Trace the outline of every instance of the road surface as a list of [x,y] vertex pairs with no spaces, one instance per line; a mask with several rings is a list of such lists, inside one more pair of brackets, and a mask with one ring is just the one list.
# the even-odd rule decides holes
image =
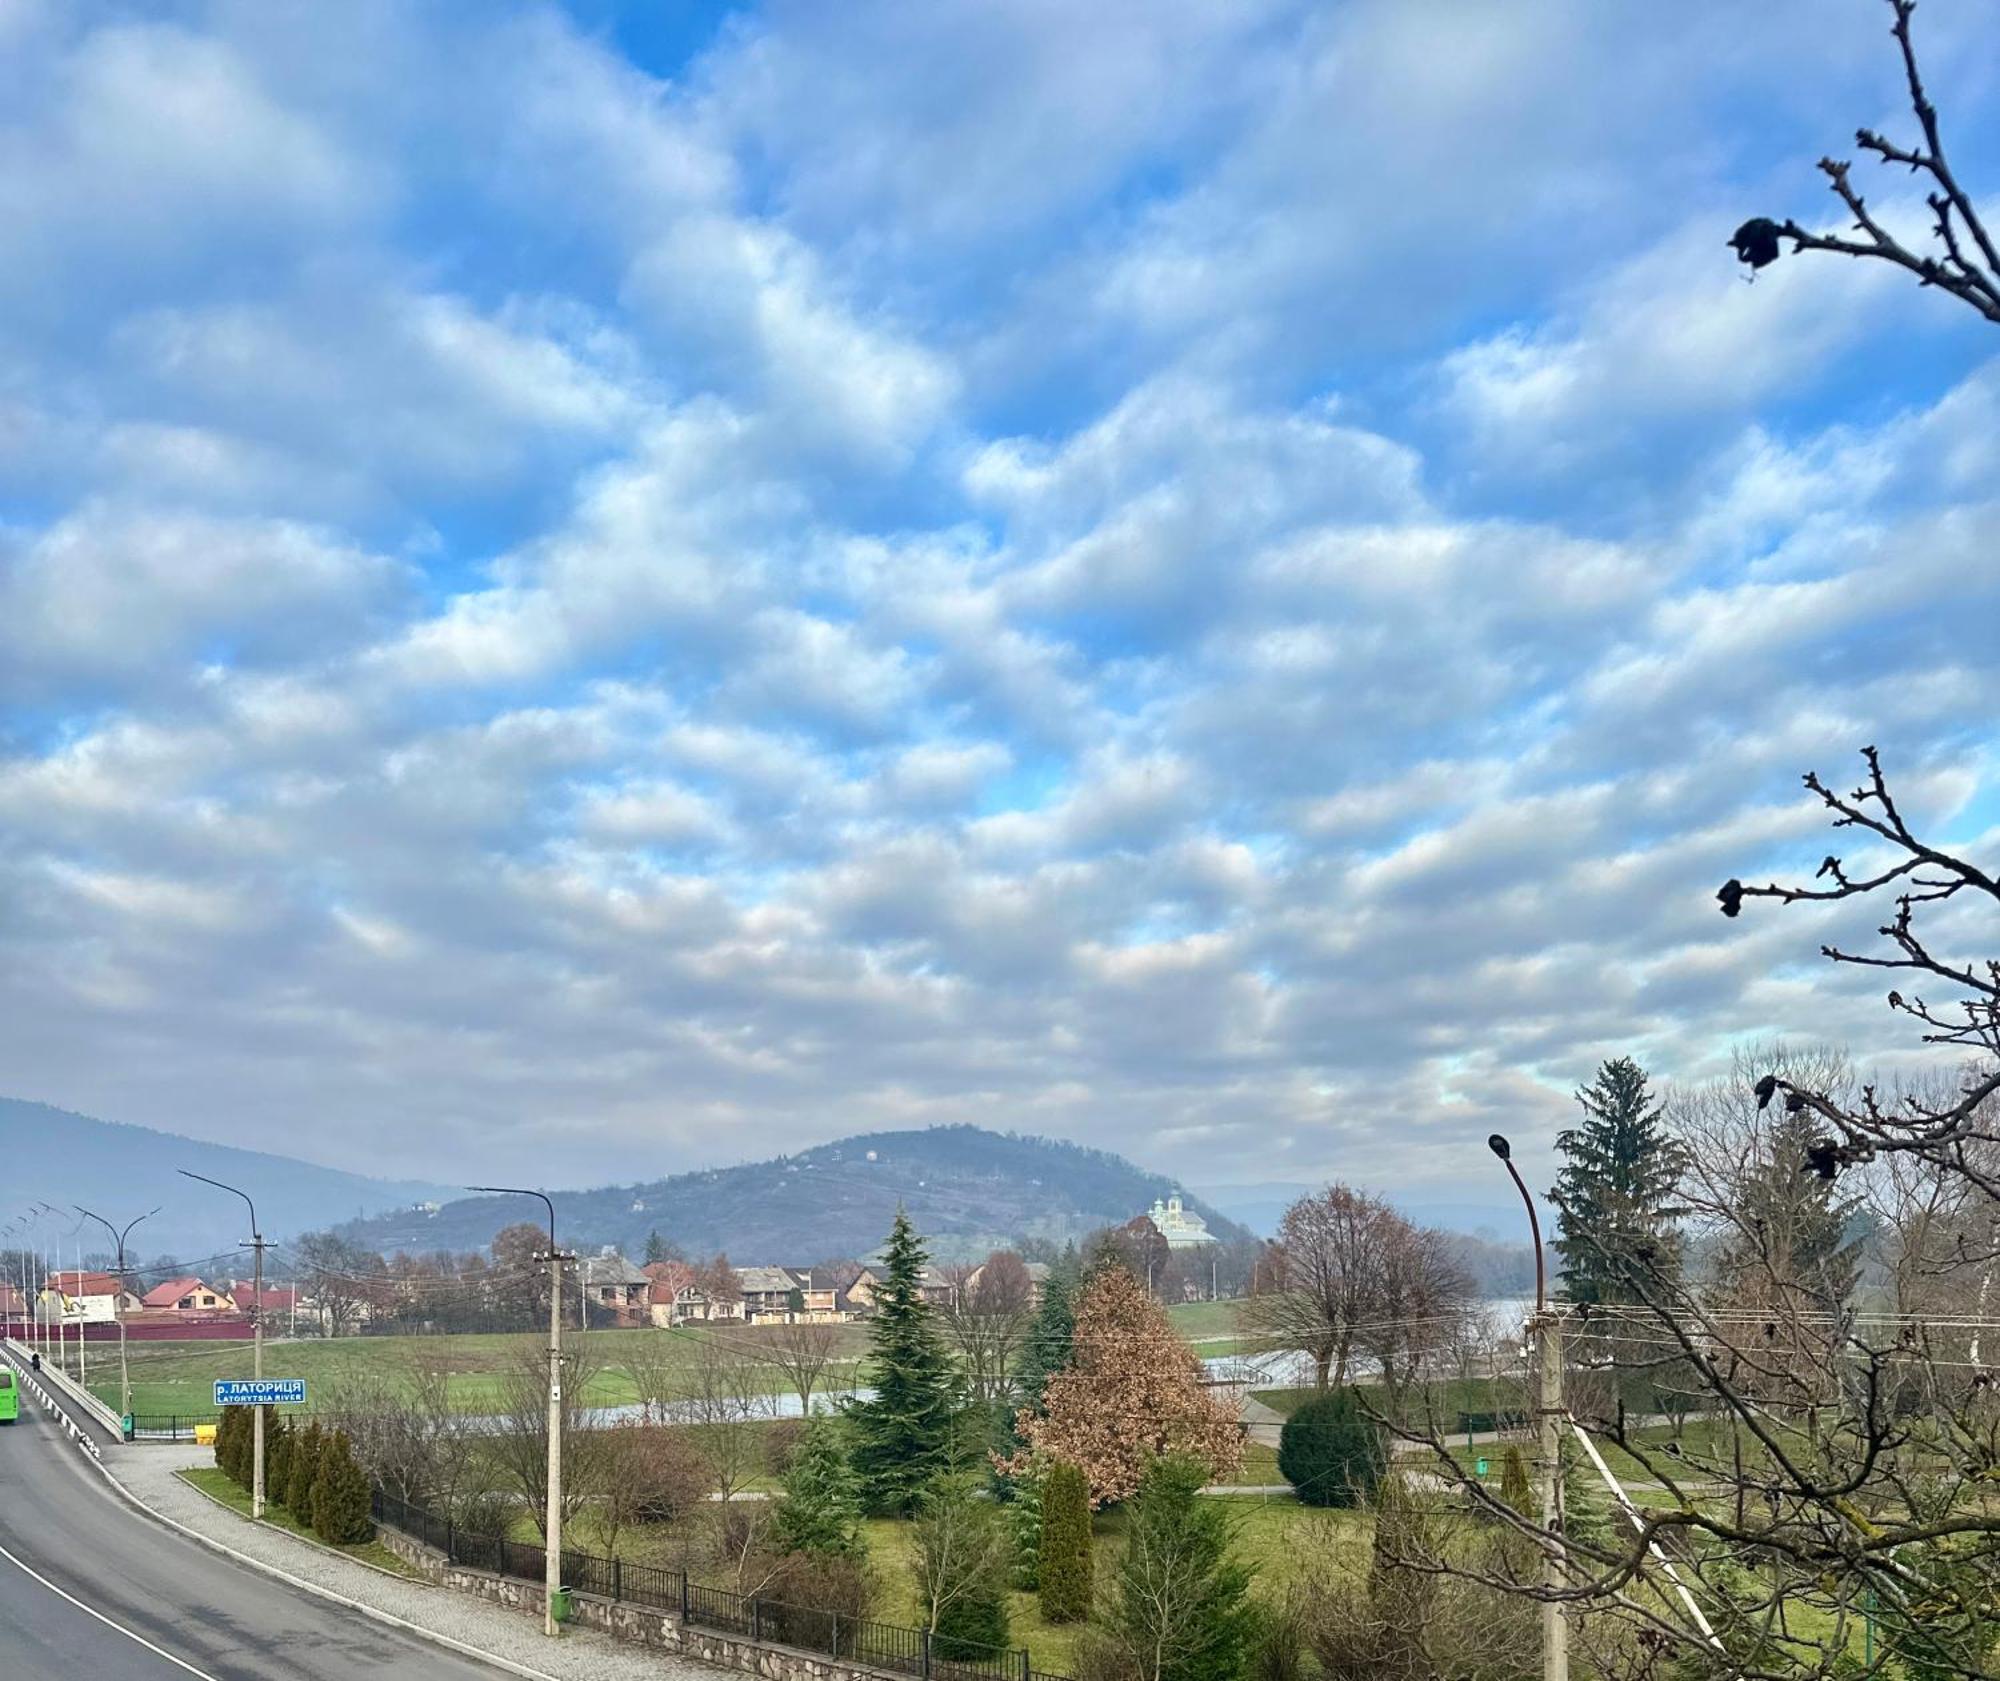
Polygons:
[[47,1415],[24,1404],[18,1424],[0,1427],[0,1675],[11,1681],[451,1681],[494,1681],[506,1672],[409,1636],[234,1563],[143,1516],[118,1496]]

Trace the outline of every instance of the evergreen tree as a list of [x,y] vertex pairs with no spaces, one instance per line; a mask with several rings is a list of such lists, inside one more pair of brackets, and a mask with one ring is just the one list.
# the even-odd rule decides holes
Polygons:
[[666,1260],[666,1246],[657,1228],[649,1231],[644,1247],[643,1256],[643,1264],[650,1265]]
[[871,1398],[850,1403],[847,1409],[853,1439],[853,1462],[868,1510],[879,1515],[898,1516],[914,1512],[925,1488],[949,1466],[955,1411],[955,1380],[952,1364],[920,1286],[928,1256],[904,1212],[899,1209],[885,1251],[885,1279],[875,1294],[866,1377],[874,1392]]
[[289,1455],[288,1476],[284,1504],[298,1522],[308,1527],[312,1525],[312,1491],[315,1484],[324,1437],[321,1427],[315,1419],[295,1438]]
[[1374,1491],[1387,1460],[1382,1430],[1363,1413],[1351,1389],[1340,1389],[1312,1396],[1287,1419],[1280,1434],[1278,1461],[1280,1473],[1295,1487],[1301,1504],[1324,1507],[1352,1507]]
[[977,1494],[974,1479],[954,1474],[941,1479],[924,1491],[910,1535],[915,1582],[931,1633],[933,1653],[939,1657],[974,1660],[991,1658],[1009,1641],[1008,1604],[1010,1542],[997,1507]]
[[237,1453],[242,1408],[224,1407],[218,1419],[213,1447],[216,1466],[234,1481],[241,1482]]
[[282,1415],[274,1411],[266,1422],[266,1481],[267,1499],[282,1506],[288,1485],[290,1455],[294,1433]]
[[784,1495],[773,1520],[774,1540],[781,1551],[827,1557],[858,1558],[865,1554],[859,1486],[832,1421],[816,1419],[809,1422],[782,1479]]
[[311,1495],[312,1527],[317,1537],[337,1546],[370,1540],[374,1531],[370,1514],[370,1491],[367,1475],[356,1461],[345,1431],[335,1431],[322,1442]]
[[1014,1379],[1022,1407],[1037,1413],[1042,1412],[1044,1391],[1050,1378],[1069,1367],[1073,1357],[1076,1295],[1080,1284],[1078,1264],[1072,1251],[1050,1268],[1039,1305],[1014,1368]]
[[1532,1519],[1539,1519],[1537,1502],[1525,1454],[1518,1443],[1508,1443],[1501,1457],[1500,1499],[1520,1515]]
[[1092,1529],[1089,1482],[1079,1468],[1059,1460],[1051,1462],[1041,1480],[1042,1525],[1038,1557],[1038,1589],[1043,1617],[1049,1624],[1084,1620],[1091,1610],[1093,1579]]
[[1831,1308],[1844,1304],[1859,1281],[1863,1242],[1855,1224],[1861,1199],[1810,1170],[1809,1154],[1820,1139],[1821,1124],[1808,1111],[1779,1112],[1768,1123],[1757,1155],[1736,1189],[1739,1234],[1724,1249],[1721,1271],[1737,1285],[1737,1294],[1758,1297],[1776,1284],[1796,1287]]
[[1558,1133],[1557,1147],[1564,1160],[1553,1195],[1558,1208],[1557,1249],[1561,1252],[1563,1291],[1571,1301],[1592,1304],[1630,1303],[1640,1299],[1640,1286],[1649,1280],[1675,1278],[1680,1268],[1681,1247],[1675,1198],[1684,1163],[1684,1149],[1665,1127],[1659,1105],[1649,1097],[1646,1073],[1628,1057],[1603,1062],[1591,1086],[1574,1094],[1586,1116],[1582,1126]]
[[1112,1621],[1118,1642],[1143,1681],[1240,1681],[1246,1672],[1257,1622],[1257,1611],[1249,1598],[1249,1572],[1229,1558],[1231,1522],[1224,1502],[1200,1497],[1209,1469],[1198,1459],[1172,1454],[1152,1462],[1129,1509],[1126,1544],[1117,1582]]

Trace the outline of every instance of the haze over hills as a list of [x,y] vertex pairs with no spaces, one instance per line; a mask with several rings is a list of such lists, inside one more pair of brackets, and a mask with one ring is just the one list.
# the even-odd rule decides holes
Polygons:
[[[232,1254],[247,1235],[247,1212],[236,1198],[179,1177],[182,1168],[239,1186],[253,1197],[265,1235],[275,1237],[454,1194],[426,1182],[381,1180],[308,1163],[266,1151],[209,1143],[155,1130],[97,1119],[36,1102],[0,1097],[0,1216],[10,1217],[39,1200],[65,1211],[82,1202],[118,1225],[156,1206],[161,1210],[133,1230],[132,1251],[149,1261],[165,1253],[189,1262]],[[80,1234],[84,1252],[108,1251],[109,1239],[93,1225]],[[50,1222],[43,1227],[45,1236],[60,1230],[67,1249],[67,1229]]]
[[[1174,1182],[1110,1153],[1053,1140],[998,1133],[969,1126],[947,1126],[843,1138],[794,1155],[597,1190],[553,1192],[564,1246],[587,1252],[609,1244],[636,1258],[654,1229],[693,1256],[724,1250],[739,1264],[799,1262],[868,1254],[880,1245],[901,1203],[940,1260],[980,1257],[993,1248],[1036,1236],[1062,1242],[1129,1219],[1175,1188]],[[538,1205],[517,1198],[485,1197],[450,1201],[434,1212],[403,1212],[349,1224],[344,1235],[379,1252],[483,1249],[501,1226],[539,1215]],[[1225,1241],[1248,1234],[1208,1205],[1190,1196],[1187,1201]]]

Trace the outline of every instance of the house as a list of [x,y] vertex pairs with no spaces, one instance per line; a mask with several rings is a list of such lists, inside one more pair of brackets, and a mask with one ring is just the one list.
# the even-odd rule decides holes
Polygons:
[[1176,1191],[1163,1200],[1157,1198],[1149,1212],[1151,1222],[1165,1240],[1171,1252],[1200,1247],[1218,1241],[1209,1231],[1203,1218],[1185,1208],[1181,1194]]
[[[925,1267],[920,1277],[919,1289],[923,1300],[934,1306],[950,1306],[964,1285],[966,1279],[936,1267]],[[886,1279],[886,1269],[864,1266],[846,1289],[846,1297],[851,1311],[859,1313],[873,1312],[876,1296]]]
[[0,1284],[0,1319],[13,1319],[25,1316],[27,1309],[26,1299],[18,1288],[10,1284]]
[[267,1326],[281,1321],[290,1324],[302,1303],[296,1287],[268,1285],[259,1293],[253,1281],[235,1280],[228,1287],[229,1294],[239,1311],[258,1313]]
[[742,1314],[746,1322],[775,1319],[782,1320],[794,1311],[796,1298],[803,1298],[802,1278],[789,1269],[775,1266],[737,1268],[737,1278],[742,1300]]
[[648,1275],[614,1250],[608,1249],[593,1257],[586,1257],[581,1264],[581,1286],[589,1315],[620,1325],[646,1324],[650,1315],[649,1294],[652,1282]]
[[164,1282],[141,1297],[141,1307],[151,1310],[166,1310],[183,1313],[224,1313],[236,1311],[236,1302],[227,1292],[208,1285],[198,1277],[189,1276]]
[[113,1322],[126,1313],[136,1311],[140,1305],[139,1298],[123,1285],[113,1273],[68,1270],[54,1272],[49,1277],[48,1288],[64,1297],[63,1317],[70,1322]]
[[[1030,1306],[1036,1308],[1040,1307],[1050,1273],[1050,1266],[1041,1262],[1023,1262],[1022,1266],[1028,1277],[1030,1288]],[[965,1288],[969,1292],[978,1290],[984,1278],[988,1263],[982,1263],[966,1277]]]

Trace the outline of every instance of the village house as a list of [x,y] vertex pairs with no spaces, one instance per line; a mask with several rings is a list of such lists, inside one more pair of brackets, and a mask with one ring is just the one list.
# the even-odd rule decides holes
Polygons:
[[49,1277],[48,1288],[63,1298],[62,1317],[69,1322],[113,1322],[123,1315],[137,1311],[141,1304],[137,1295],[122,1286],[115,1275],[103,1272],[70,1270],[53,1272]]
[[589,1315],[597,1320],[627,1327],[647,1323],[650,1317],[649,1293],[652,1282],[646,1273],[613,1250],[606,1250],[598,1255],[584,1258],[581,1264],[581,1286]]
[[163,1310],[188,1314],[201,1313],[230,1313],[236,1311],[236,1303],[229,1293],[207,1284],[198,1277],[189,1276],[164,1282],[142,1296],[140,1305],[147,1310]]
[[302,1304],[297,1289],[291,1286],[266,1285],[260,1294],[253,1281],[236,1280],[227,1285],[228,1293],[240,1312],[258,1312],[267,1327],[281,1325],[289,1327]]

